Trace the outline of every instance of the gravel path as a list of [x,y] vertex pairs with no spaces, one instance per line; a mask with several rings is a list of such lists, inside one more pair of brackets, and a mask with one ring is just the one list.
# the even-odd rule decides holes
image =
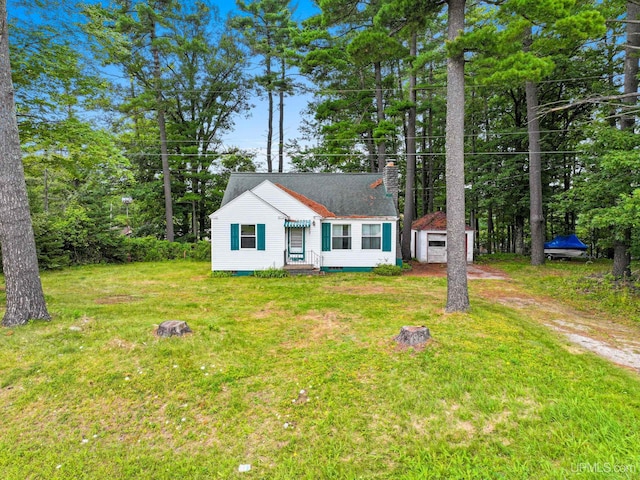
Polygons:
[[[483,297],[523,311],[528,316],[562,335],[569,343],[568,349],[577,354],[589,351],[609,360],[614,363],[640,373],[640,326],[633,324],[625,325],[572,309],[552,300],[528,296],[508,281],[508,276],[499,270],[485,265],[468,264],[467,271],[469,280],[505,280],[498,293],[492,283],[485,288],[476,288],[477,292]],[[413,263],[411,272],[406,275],[419,276],[432,276],[441,277],[446,276],[446,264],[421,264]]]

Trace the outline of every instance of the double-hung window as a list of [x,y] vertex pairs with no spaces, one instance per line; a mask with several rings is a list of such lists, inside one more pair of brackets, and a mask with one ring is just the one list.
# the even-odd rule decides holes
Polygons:
[[332,227],[332,248],[337,250],[342,249],[351,249],[351,225],[335,224]]
[[266,245],[265,224],[242,224],[234,223],[230,225],[230,251],[238,251],[242,249],[255,249],[259,251],[266,249]]
[[256,249],[256,225],[248,225],[242,224],[240,227],[240,245],[242,249]]
[[362,224],[362,249],[365,250],[373,249],[374,250],[381,250],[381,224]]

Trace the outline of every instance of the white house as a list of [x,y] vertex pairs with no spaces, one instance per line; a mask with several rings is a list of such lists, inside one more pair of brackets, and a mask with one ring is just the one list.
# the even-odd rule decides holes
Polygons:
[[[445,212],[435,212],[426,215],[414,221],[411,230],[412,233],[411,246],[412,257],[423,263],[447,263],[447,233],[446,235],[447,223]],[[468,225],[466,228],[466,241],[465,245],[467,262],[473,262],[474,231]]]
[[[212,271],[227,271],[237,275],[245,275],[268,268],[293,268],[303,266],[324,271],[367,271],[380,264],[397,264],[397,192],[397,167],[390,165],[383,173],[338,174],[320,173],[235,173],[231,174],[220,208],[211,215]],[[395,182],[383,179],[395,178]]]

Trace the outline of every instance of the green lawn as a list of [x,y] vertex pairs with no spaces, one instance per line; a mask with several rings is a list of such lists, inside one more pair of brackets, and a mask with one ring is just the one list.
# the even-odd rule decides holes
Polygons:
[[[602,265],[556,263],[535,270],[524,263],[496,263],[513,277],[508,281],[471,280],[471,314],[443,314],[447,279],[422,277],[381,277],[370,274],[346,274],[276,279],[211,277],[208,263],[174,262],[81,267],[41,275],[53,320],[0,331],[0,478],[5,479],[425,479],[640,478],[640,376],[592,355],[568,350],[566,341],[523,312],[491,300],[491,294],[507,287],[572,302],[575,308],[602,308],[604,318],[628,318],[638,305],[632,297],[621,310],[608,309],[580,283],[586,271],[601,272]],[[392,339],[403,325],[428,325],[434,338],[423,351],[397,349]],[[195,333],[181,338],[157,338],[153,328],[169,319],[185,320]],[[242,464],[251,464],[250,472],[237,471]],[[0,291],[0,312],[5,301]]]

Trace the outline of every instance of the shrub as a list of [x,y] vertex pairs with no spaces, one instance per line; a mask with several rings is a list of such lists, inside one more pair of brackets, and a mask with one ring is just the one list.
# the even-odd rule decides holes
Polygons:
[[220,271],[213,271],[211,272],[211,276],[214,278],[225,278],[232,277],[233,275],[231,271],[224,271],[218,270]]
[[272,267],[262,270],[257,270],[254,272],[254,276],[260,278],[281,278],[288,277],[289,273],[283,269],[278,269],[274,267]]
[[72,264],[68,253],[64,248],[64,244],[62,232],[57,228],[54,222],[49,215],[46,214],[32,215],[34,234],[36,244],[39,268],[44,270],[61,268]]
[[129,261],[159,261],[177,259],[183,258],[204,261],[210,260],[210,251],[211,247],[210,243],[206,241],[202,241],[195,243],[169,242],[149,236],[140,238],[126,238],[125,244],[127,255]]
[[379,265],[373,268],[373,272],[378,275],[385,276],[397,276],[401,275],[403,271],[403,267],[395,265],[383,264],[384,265]]

